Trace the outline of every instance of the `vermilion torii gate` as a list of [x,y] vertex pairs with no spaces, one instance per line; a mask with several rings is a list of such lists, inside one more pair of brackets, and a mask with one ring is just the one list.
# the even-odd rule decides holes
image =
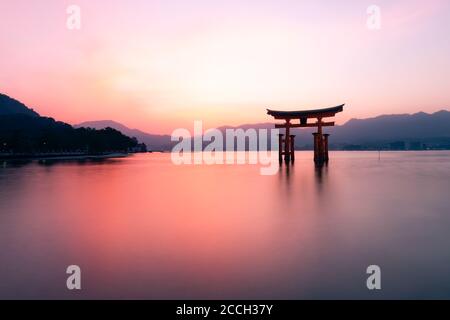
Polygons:
[[[276,111],[267,109],[267,114],[271,115],[277,120],[284,120],[285,124],[276,124],[274,128],[285,128],[285,134],[279,134],[279,160],[282,164],[282,156],[284,155],[285,162],[288,163],[295,160],[294,148],[295,144],[295,135],[290,135],[290,128],[317,127],[318,131],[313,133],[314,139],[314,160],[316,164],[322,164],[328,161],[328,140],[329,134],[323,134],[322,127],[334,126],[335,122],[323,122],[322,119],[325,118],[334,117],[336,113],[343,111],[344,104],[338,106],[329,108],[312,110],[294,111]],[[317,121],[308,123],[309,118],[317,119]],[[292,123],[295,119],[299,119],[299,123]]]

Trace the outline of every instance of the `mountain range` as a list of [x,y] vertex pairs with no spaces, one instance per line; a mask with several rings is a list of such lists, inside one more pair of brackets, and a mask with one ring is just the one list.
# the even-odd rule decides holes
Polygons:
[[[351,119],[344,124],[325,128],[325,132],[331,134],[330,141],[330,149],[357,150],[402,149],[450,149],[450,111],[442,110],[431,114],[423,112],[412,114],[404,114],[382,115],[377,117],[365,119]],[[79,136],[83,128],[91,128],[95,131],[83,131],[84,135],[108,128],[118,131],[128,138],[132,137],[145,144],[149,150],[158,151],[169,151],[177,142],[172,142],[170,135],[151,134],[137,129],[130,128],[116,121],[108,120],[84,122],[73,126],[45,117],[41,117],[37,112],[18,101],[0,93],[0,132],[4,135],[5,139],[20,140],[22,144],[29,144],[30,140],[48,139],[49,134],[58,146],[65,144],[57,134],[68,134],[72,140],[82,139]],[[316,130],[312,128],[305,128],[303,129],[293,129],[291,133],[296,135],[296,149],[312,149],[312,133]],[[274,123],[263,123],[247,124],[234,127],[224,126],[217,128],[223,132],[227,129],[274,129]]]
[[0,94],[0,157],[5,158],[42,156],[43,155],[58,156],[71,154],[84,155],[102,155],[116,153],[123,153],[145,151],[145,146],[139,145],[136,139],[131,138],[112,128],[98,130],[87,128],[74,128],[69,124],[47,117],[42,116],[22,103],[4,94]]
[[139,142],[146,144],[147,148],[154,151],[163,151],[170,150],[173,144],[171,141],[171,135],[162,135],[150,134],[140,130],[136,129],[132,129],[118,122],[110,120],[101,120],[99,121],[89,121],[74,125],[75,128],[87,127],[97,129],[103,129],[108,127],[113,128],[119,131],[128,136],[137,138]]
[[[450,149],[450,111],[442,110],[431,114],[423,112],[412,114],[404,114],[382,115],[377,117],[364,119],[352,119],[344,124],[325,128],[325,132],[330,134],[330,149],[357,150],[402,149]],[[108,120],[84,122],[74,127],[89,127],[100,129],[108,127],[114,128],[127,135],[135,137],[141,142],[146,144],[150,150],[170,150],[174,144],[170,139],[170,135],[154,135],[135,129],[131,129],[117,122]],[[296,135],[296,149],[312,149],[312,134],[316,130],[312,128],[300,129],[292,129],[292,133]],[[274,123],[256,123],[237,126],[224,126],[217,128],[223,132],[227,129],[274,129]]]
[[28,107],[19,101],[16,100],[6,95],[0,93],[0,116],[11,115],[26,115],[32,117],[39,117],[40,115],[32,109]]

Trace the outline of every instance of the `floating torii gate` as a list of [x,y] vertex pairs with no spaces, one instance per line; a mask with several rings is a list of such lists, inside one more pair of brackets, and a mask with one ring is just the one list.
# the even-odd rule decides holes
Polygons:
[[[318,131],[313,133],[314,139],[314,162],[317,164],[322,164],[328,161],[328,140],[329,134],[323,134],[322,127],[334,126],[335,122],[323,122],[322,119],[325,118],[334,117],[336,113],[343,111],[344,104],[338,106],[329,108],[321,109],[297,111],[278,111],[267,109],[267,114],[272,116],[277,120],[284,120],[285,124],[276,124],[274,128],[285,128],[285,134],[279,134],[279,160],[281,165],[283,154],[286,163],[294,162],[295,158],[294,150],[295,142],[295,135],[290,135],[290,128],[317,127]],[[317,119],[317,121],[308,123],[309,118]],[[299,123],[292,123],[291,121],[299,118]]]

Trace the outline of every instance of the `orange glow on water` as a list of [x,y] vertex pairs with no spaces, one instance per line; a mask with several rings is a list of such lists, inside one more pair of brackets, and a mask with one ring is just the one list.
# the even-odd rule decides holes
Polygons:
[[[448,153],[383,153],[381,162],[376,152],[333,152],[330,167],[315,171],[310,152],[298,152],[294,166],[288,172],[285,167],[274,176],[261,176],[257,165],[174,166],[168,154],[150,154],[96,163],[65,162],[45,165],[31,164],[21,167],[7,167],[0,169],[0,258],[2,265],[0,296],[74,298],[65,287],[65,267],[75,263],[83,269],[83,291],[76,297],[95,298],[243,298],[366,297],[369,293],[358,275],[364,276],[366,267],[375,260],[393,273],[390,279],[391,286],[383,291],[385,297],[401,297],[424,293],[425,289],[410,279],[420,279],[419,273],[425,270],[440,277],[426,279],[432,283],[441,283],[441,273],[437,269],[445,267],[448,256],[435,255],[439,250],[445,251],[448,226],[443,196],[448,188]],[[404,274],[402,266],[413,262],[416,268]],[[430,295],[439,297],[439,291],[429,291]],[[435,203],[440,203],[443,211],[438,210]]]

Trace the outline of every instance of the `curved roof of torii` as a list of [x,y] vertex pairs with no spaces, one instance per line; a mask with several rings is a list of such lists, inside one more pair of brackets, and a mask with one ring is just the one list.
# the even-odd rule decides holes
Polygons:
[[279,111],[267,109],[267,114],[272,116],[276,119],[285,119],[289,118],[290,119],[307,118],[330,117],[334,116],[337,112],[342,112],[345,104],[337,106],[328,108],[320,109],[309,110],[295,111]]

